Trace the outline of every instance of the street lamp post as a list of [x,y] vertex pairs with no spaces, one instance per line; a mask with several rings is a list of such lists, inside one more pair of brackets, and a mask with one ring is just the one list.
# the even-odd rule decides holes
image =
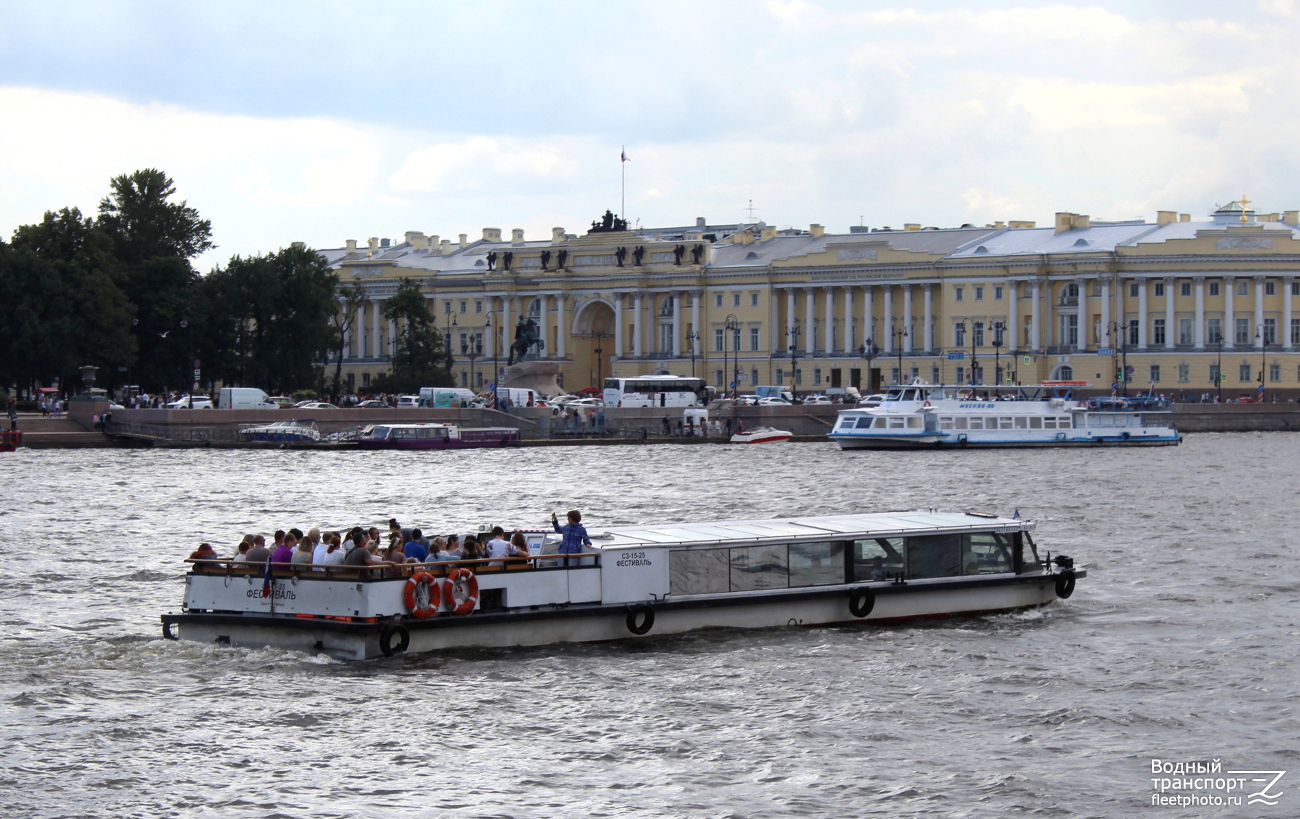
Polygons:
[[[497,407],[498,375],[499,370],[498,363],[498,352],[500,345],[498,338],[493,337],[492,342],[493,365],[492,384],[492,407],[495,411]],[[485,327],[489,333],[494,332],[494,323],[493,321],[494,311],[490,311],[486,314],[485,321]]]
[[791,375],[792,397],[796,395],[797,386],[796,381],[798,344],[798,337],[801,329],[797,326],[792,326],[787,329],[787,335],[790,342],[789,347],[791,362]]
[[1000,387],[1004,382],[1000,366],[1000,349],[1003,344],[1003,340],[1002,335],[1005,329],[1004,322],[995,322],[993,326],[994,334],[992,340],[992,345],[995,350],[995,386]]
[[[447,319],[445,323],[445,338],[448,357],[450,361],[449,372],[455,365],[455,348],[452,341],[451,327],[458,325],[455,313],[450,310],[451,303],[447,302],[448,306]],[[453,384],[455,382],[453,376]]]
[[859,347],[859,354],[867,360],[868,395],[874,391],[875,385],[871,382],[872,374],[872,362],[878,355],[880,351],[878,347],[874,342],[874,338],[870,338],[865,340],[864,344]]
[[734,314],[728,314],[724,321],[723,349],[724,355],[724,380],[722,385],[725,395],[734,398],[736,392],[733,385],[734,379],[734,371],[738,366],[738,345],[733,345],[732,352],[732,367],[727,369],[727,350],[728,340],[734,335],[738,339],[740,327],[740,322]]
[[597,365],[597,381],[595,386],[603,390],[603,339],[610,337],[607,332],[602,329],[592,333],[592,337],[596,340],[596,345],[594,351],[596,355]]
[[739,321],[734,321],[732,328],[733,343],[732,348],[732,362],[733,376],[731,381],[733,396],[738,390],[740,370],[739,365],[739,352],[741,336],[741,329]]
[[1216,403],[1222,403],[1222,383],[1224,378],[1222,370],[1222,354],[1223,344],[1222,333],[1220,333],[1217,340],[1217,366],[1216,389]]
[[891,328],[891,337],[898,352],[898,384],[904,383],[903,366],[903,343],[907,336],[907,328],[903,326]]
[[1116,321],[1110,321],[1108,327],[1120,341],[1118,348],[1112,346],[1112,351],[1119,349],[1119,353],[1112,352],[1113,361],[1119,354],[1121,367],[1116,367],[1116,380],[1120,386],[1122,395],[1127,396],[1127,386],[1129,379],[1127,360],[1127,328]]
[[690,347],[692,374],[693,379],[696,374],[695,362],[696,358],[696,347],[701,335],[697,328],[685,334],[685,339]]
[[467,342],[461,344],[461,351],[463,356],[469,359],[471,368],[470,373],[470,388],[474,389],[474,363],[477,358],[482,356],[482,341],[476,338],[473,344]]

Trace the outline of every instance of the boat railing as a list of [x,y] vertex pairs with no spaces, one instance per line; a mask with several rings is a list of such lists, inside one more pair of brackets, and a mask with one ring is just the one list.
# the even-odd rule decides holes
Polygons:
[[[271,579],[292,579],[296,578],[385,580],[408,578],[421,571],[442,577],[452,568],[468,568],[476,574],[510,571],[549,569],[588,568],[600,566],[601,552],[580,552],[581,553],[533,555],[526,557],[460,559],[445,561],[395,563],[390,561],[380,561],[363,566],[335,564],[295,563],[273,563],[271,571]],[[229,558],[204,559],[188,558],[184,561],[192,565],[192,574],[263,577],[266,572],[266,563],[250,563]]]

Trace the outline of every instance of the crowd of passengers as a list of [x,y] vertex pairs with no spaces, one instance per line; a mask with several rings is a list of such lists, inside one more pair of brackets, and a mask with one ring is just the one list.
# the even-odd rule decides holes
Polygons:
[[[503,527],[495,526],[487,537],[450,535],[427,537],[420,528],[402,528],[395,519],[390,519],[386,546],[379,528],[357,526],[346,532],[311,529],[305,533],[296,528],[275,531],[273,543],[267,544],[264,535],[245,534],[232,556],[222,556],[208,543],[203,543],[188,557],[198,561],[219,561],[223,564],[244,564],[260,573],[266,569],[323,571],[329,566],[368,568],[383,572],[385,576],[405,576],[414,568],[411,564],[432,565],[449,569],[463,565],[476,571],[484,567],[526,566],[532,557],[524,531],[516,529],[508,537]],[[563,525],[552,514],[552,527],[562,538],[557,554],[578,554],[591,544],[578,510],[567,512],[567,523]]]

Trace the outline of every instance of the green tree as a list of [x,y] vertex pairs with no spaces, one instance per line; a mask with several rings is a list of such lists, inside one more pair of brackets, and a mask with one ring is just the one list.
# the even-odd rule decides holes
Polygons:
[[332,387],[332,394],[336,404],[342,399],[342,363],[347,337],[356,324],[358,310],[367,298],[365,290],[359,282],[355,281],[340,287],[338,293],[339,308],[332,318],[333,341],[336,364]]
[[321,255],[306,247],[295,245],[272,254],[247,257],[233,256],[226,268],[217,268],[204,280],[202,301],[220,308],[214,311],[213,326],[207,328],[213,372],[228,383],[258,386],[271,392],[288,393],[298,389],[319,387],[322,379],[324,359],[333,346],[335,332],[331,324],[338,307],[335,295],[338,279]]
[[403,279],[399,285],[396,293],[386,301],[384,315],[398,327],[395,352],[392,358],[392,372],[377,379],[371,388],[380,392],[413,392],[423,386],[450,386],[454,384],[451,371],[452,359],[446,345],[443,333],[439,331],[427,308],[427,304],[418,281],[414,279]]
[[117,257],[127,264],[142,262],[153,257],[178,257],[188,260],[212,248],[210,220],[201,219],[197,211],[184,201],[177,203],[167,201],[176,193],[173,180],[160,170],[150,168],[115,177],[110,182],[112,193],[100,201],[98,225],[115,241]]
[[46,385],[74,364],[71,339],[74,313],[69,291],[56,265],[29,249],[12,247],[0,242],[0,378],[6,384],[30,385],[33,380]]

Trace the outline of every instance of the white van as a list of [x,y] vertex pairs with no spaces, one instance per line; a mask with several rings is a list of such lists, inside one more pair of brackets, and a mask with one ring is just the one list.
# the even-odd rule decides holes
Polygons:
[[218,409],[278,409],[279,405],[270,399],[263,390],[255,388],[227,387],[220,389]]
[[463,403],[468,407],[476,400],[477,396],[472,390],[464,388],[444,387],[425,387],[420,389],[418,399],[418,406],[443,408],[452,407],[459,407]]
[[508,399],[511,407],[527,407],[531,398],[532,406],[542,406],[542,402],[540,394],[530,389],[502,387],[498,389],[498,399]]

